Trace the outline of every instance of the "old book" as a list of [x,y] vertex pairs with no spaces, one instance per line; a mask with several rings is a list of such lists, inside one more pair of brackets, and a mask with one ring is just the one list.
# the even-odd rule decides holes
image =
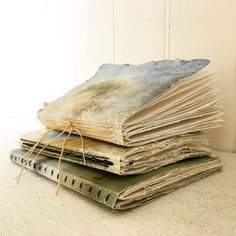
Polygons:
[[[136,147],[126,147],[113,144],[85,137],[83,139],[84,148],[82,150],[82,145],[80,136],[74,135],[70,135],[67,140],[64,147],[63,158],[64,160],[72,162],[111,172],[121,175],[140,174],[180,160],[197,156],[205,156],[210,154],[207,136],[200,132],[176,136],[149,144]],[[52,131],[48,136],[44,138],[36,148],[34,152],[42,154],[59,159],[63,143],[68,134],[57,131]],[[33,131],[23,135],[20,140],[20,144],[23,149],[28,150],[35,145],[45,131],[44,129],[40,131]],[[82,152],[84,152],[85,162],[82,156]]]
[[217,127],[221,126],[222,121],[219,102],[216,89],[213,88],[214,79],[211,74],[202,69],[210,62],[205,59],[195,59],[190,61],[180,60],[171,60],[155,61],[137,65],[125,65],[108,64],[102,65],[94,76],[86,82],[74,88],[61,97],[50,103],[45,104],[45,107],[38,111],[38,117],[44,126],[49,128],[59,124],[56,129],[69,131],[67,125],[69,121],[75,129],[71,131],[78,135],[78,130],[85,136],[125,146],[137,146],[165,139],[174,136]]
[[[68,162],[62,162],[61,169],[61,183],[65,186],[113,209],[122,210],[136,207],[144,204],[156,198],[164,195],[178,188],[182,187],[220,170],[222,163],[219,158],[211,157],[203,157],[197,158],[189,159],[175,163],[141,175],[125,176],[120,176],[107,172],[79,165],[75,165]],[[40,155],[35,160],[32,156],[27,162],[26,167],[33,171],[54,181],[58,182],[59,176],[57,166],[57,160],[46,156]],[[15,163],[19,165],[23,165],[24,161],[22,158],[25,153],[23,150],[18,149],[11,152],[10,159]]]

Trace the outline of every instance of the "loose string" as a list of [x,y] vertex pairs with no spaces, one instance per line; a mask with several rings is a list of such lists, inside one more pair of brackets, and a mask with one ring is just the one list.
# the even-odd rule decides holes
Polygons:
[[[54,137],[53,138],[53,139],[48,142],[40,149],[32,160],[33,161],[37,160],[36,159],[46,147],[55,141],[57,141],[55,140],[66,132],[66,130],[68,127],[64,130]],[[22,176],[29,172],[31,170],[27,169],[26,169],[24,173],[22,172],[21,176]]]
[[57,187],[55,193],[57,196],[61,185],[61,161],[63,156],[65,145],[67,141],[73,130],[73,128],[70,128],[70,130],[68,134],[65,138],[62,145],[62,149],[60,155],[58,163],[58,173],[59,175]]
[[38,151],[36,155],[32,160],[35,160],[47,146],[52,143],[56,141],[56,139],[65,133],[66,131],[70,126],[68,125],[69,126],[65,129],[51,140],[47,143]]
[[59,189],[60,191],[61,181],[61,162],[63,155],[66,143],[67,142],[69,137],[73,131],[76,131],[79,135],[81,140],[82,156],[84,163],[85,166],[86,164],[86,162],[84,152],[84,146],[83,137],[79,129],[74,127],[73,126],[69,120],[68,122],[64,122],[51,127],[44,133],[42,135],[32,148],[29,150],[27,152],[22,158],[24,161],[24,162],[19,175],[17,177],[17,184],[18,184],[22,175],[26,174],[28,170],[24,173],[23,172],[25,169],[26,164],[28,160],[37,147],[46,136],[48,136],[49,133],[56,130],[56,128],[57,128],[66,124],[67,124],[67,126],[61,133],[56,136],[42,147],[38,152],[36,156],[32,159],[34,160],[38,157],[41,152],[50,144],[54,142],[56,138],[57,138],[63,134],[69,129],[69,133],[68,134],[63,141],[62,147],[58,163],[58,171],[59,177],[57,186],[55,194],[58,195]]
[[84,152],[84,144],[82,135],[79,129],[75,128],[73,128],[73,130],[78,132],[80,136],[81,142],[82,153],[82,157],[84,162],[84,165],[86,165],[86,162]]
[[20,171],[20,173],[17,177],[17,182],[16,180],[17,184],[18,184],[22,175],[28,160],[32,154],[35,150],[36,148],[40,143],[51,131],[55,130],[55,128],[59,127],[65,124],[66,123],[61,124],[62,123],[58,124],[55,124],[57,125],[53,126],[50,128],[44,133],[42,135],[32,148],[25,153],[27,154],[24,154],[22,158],[24,161],[24,162]]

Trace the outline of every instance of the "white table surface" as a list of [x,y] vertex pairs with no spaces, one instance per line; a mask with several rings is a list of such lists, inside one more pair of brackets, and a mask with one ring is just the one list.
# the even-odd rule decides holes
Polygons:
[[10,162],[8,156],[11,149],[18,147],[18,140],[19,136],[25,129],[27,125],[31,131],[32,127],[24,121],[16,121],[18,122],[7,121],[12,124],[10,130],[6,122],[0,126],[1,130],[0,147],[1,152],[0,171],[0,235],[44,235],[113,235],[143,235],[147,236],[152,235],[215,235],[236,235],[236,154],[221,152],[217,152],[218,156],[222,157],[224,164],[223,172],[209,177],[156,200],[144,206],[125,212],[121,212],[113,211],[94,202],[70,190],[63,188],[60,191],[59,196],[55,196],[54,192],[56,187],[55,183],[45,178],[32,173],[29,173],[23,177],[19,185],[17,185],[14,178],[19,174],[20,167]]

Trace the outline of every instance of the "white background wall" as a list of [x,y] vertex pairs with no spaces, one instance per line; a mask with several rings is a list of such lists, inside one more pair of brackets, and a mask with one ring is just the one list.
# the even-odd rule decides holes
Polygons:
[[[0,135],[5,142],[0,142],[0,153],[9,143],[16,144],[10,148],[17,148],[19,135],[27,130],[39,127],[39,123],[36,117],[36,111],[41,107],[43,102],[49,95],[48,71],[47,28],[47,10],[45,1],[39,0],[0,0]],[[15,134],[10,136],[11,133]]]
[[104,63],[142,63],[146,61],[167,58],[208,58],[212,61],[209,69],[216,71],[218,79],[217,85],[221,90],[225,112],[226,128],[211,132],[211,140],[214,148],[236,152],[236,111],[235,106],[236,98],[235,94],[236,88],[236,33],[235,29],[236,17],[236,0],[197,0],[60,0],[0,0],[0,77],[1,81],[0,94],[1,118],[6,117],[12,124],[20,121],[21,130],[32,129],[32,125],[37,126],[36,112],[41,106],[43,102],[52,100],[77,84],[83,82],[94,74],[99,66]]

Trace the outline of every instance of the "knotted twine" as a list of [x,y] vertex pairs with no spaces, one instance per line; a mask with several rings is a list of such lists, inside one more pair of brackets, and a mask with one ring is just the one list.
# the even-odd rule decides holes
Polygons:
[[26,165],[28,160],[33,153],[37,147],[45,137],[47,137],[50,132],[54,131],[63,126],[67,124],[66,128],[59,134],[52,139],[52,140],[45,144],[43,146],[38,152],[36,155],[33,159],[34,160],[38,157],[41,152],[50,144],[54,142],[56,138],[60,136],[68,130],[69,130],[68,134],[66,136],[63,141],[61,151],[58,162],[58,167],[57,165],[59,175],[57,187],[55,193],[57,195],[60,189],[62,177],[61,179],[61,162],[63,155],[66,143],[67,142],[69,137],[73,131],[76,131],[79,135],[81,140],[82,154],[84,165],[86,165],[86,162],[84,154],[84,144],[82,135],[79,129],[74,127],[69,120],[68,122],[63,122],[55,125],[50,128],[44,133],[42,135],[38,140],[26,153],[22,158],[24,162],[20,171],[20,173],[17,177],[17,184],[19,183],[20,179],[28,170],[24,173],[22,172],[26,169]]

